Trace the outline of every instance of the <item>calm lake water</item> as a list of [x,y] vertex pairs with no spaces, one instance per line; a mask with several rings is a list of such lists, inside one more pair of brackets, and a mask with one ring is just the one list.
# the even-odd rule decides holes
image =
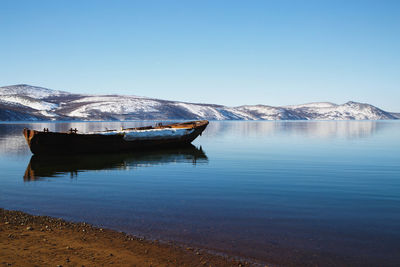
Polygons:
[[400,266],[400,121],[325,121],[211,122],[204,134],[194,141],[193,147],[137,154],[105,155],[43,158],[32,156],[22,135],[22,128],[66,130],[72,127],[82,131],[89,131],[152,124],[148,122],[34,123],[0,124],[0,207],[24,211],[33,214],[54,216],[73,221],[83,221],[148,238],[181,243],[269,263],[284,265]]

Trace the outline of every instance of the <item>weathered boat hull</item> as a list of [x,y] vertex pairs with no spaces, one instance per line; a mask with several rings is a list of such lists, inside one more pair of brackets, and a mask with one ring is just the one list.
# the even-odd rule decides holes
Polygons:
[[125,140],[122,135],[87,134],[80,134],[72,132],[67,133],[40,131],[24,129],[23,133],[32,153],[35,154],[63,154],[80,153],[113,152],[140,151],[144,149],[153,148],[176,147],[188,145],[204,131],[208,124],[208,121],[194,121],[192,122],[180,123],[162,126],[162,128],[176,128],[191,127],[192,130],[189,134],[173,138],[169,138],[142,140]]

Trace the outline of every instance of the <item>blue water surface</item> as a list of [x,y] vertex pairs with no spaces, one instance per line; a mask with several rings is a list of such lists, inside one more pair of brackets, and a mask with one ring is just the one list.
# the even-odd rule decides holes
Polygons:
[[153,122],[11,123],[0,124],[0,207],[41,215],[60,217],[72,221],[83,221],[152,239],[171,241],[264,262],[282,265],[400,266],[400,121],[388,121],[213,121],[202,135],[193,142],[194,146],[184,151],[174,149],[129,155],[75,156],[58,160],[32,157],[22,134],[23,127],[63,131],[72,127],[84,132],[106,129],[146,125]]

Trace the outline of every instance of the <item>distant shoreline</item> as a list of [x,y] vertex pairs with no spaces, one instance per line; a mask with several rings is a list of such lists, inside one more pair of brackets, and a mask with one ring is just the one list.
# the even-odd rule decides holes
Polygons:
[[159,242],[146,240],[112,230],[104,229],[84,223],[73,223],[60,219],[44,216],[34,216],[23,212],[7,210],[0,208],[0,258],[2,264],[13,266],[25,266],[29,265],[36,266],[50,265],[55,266],[148,266],[251,266],[251,264],[189,247],[184,248],[173,244],[163,244]]
[[[25,120],[5,121],[0,120],[0,124],[12,124],[49,123],[101,123],[108,122],[112,123],[137,122],[172,122],[191,121],[196,119],[148,119],[149,120],[143,119],[143,120],[139,119],[137,120],[35,120],[29,121]],[[255,120],[208,120],[211,122],[369,122],[396,121],[400,120],[400,113],[398,119],[381,119],[375,120],[371,119],[359,120],[360,119],[355,120],[351,119],[329,120],[315,119],[305,120],[301,119],[297,120],[261,120],[263,119]]]

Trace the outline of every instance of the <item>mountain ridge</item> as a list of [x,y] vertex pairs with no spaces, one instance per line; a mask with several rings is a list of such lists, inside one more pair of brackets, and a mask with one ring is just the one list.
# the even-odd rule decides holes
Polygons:
[[0,87],[0,121],[15,121],[25,120],[30,121],[53,120],[80,120],[84,121],[97,120],[159,120],[180,119],[184,120],[195,119],[222,120],[379,120],[400,119],[399,114],[387,112],[369,104],[349,101],[341,105],[329,102],[313,102],[299,105],[273,106],[261,104],[257,105],[243,105],[235,107],[230,107],[217,104],[193,103],[144,97],[143,96],[111,94],[103,95],[77,94],[24,84]]

